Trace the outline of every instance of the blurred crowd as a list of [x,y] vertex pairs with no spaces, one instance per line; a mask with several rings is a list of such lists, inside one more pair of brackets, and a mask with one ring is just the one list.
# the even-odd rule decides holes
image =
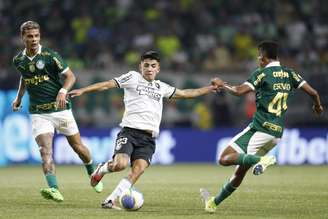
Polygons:
[[[157,49],[160,53],[162,70],[178,73],[181,80],[180,87],[199,86],[199,82],[191,76],[200,74],[207,78],[220,73],[228,79],[232,78],[236,81],[241,82],[246,79],[250,71],[256,67],[257,45],[263,39],[277,40],[281,45],[281,58],[283,63],[301,72],[323,95],[324,105],[328,102],[327,80],[328,54],[328,24],[325,18],[328,13],[328,2],[323,0],[312,1],[308,0],[301,1],[293,0],[286,1],[256,0],[246,2],[241,0],[209,0],[205,1],[195,0],[178,0],[174,1],[160,0],[153,1],[147,0],[102,0],[92,1],[82,0],[48,1],[44,0],[22,1],[0,0],[0,26],[2,30],[0,37],[0,89],[12,89],[17,87],[19,75],[15,72],[11,64],[12,57],[22,48],[19,31],[20,24],[28,19],[36,21],[41,24],[42,44],[58,51],[65,59],[74,72],[93,72],[81,84],[87,84],[107,78],[107,72],[117,75],[116,70],[123,67],[137,69],[140,53],[149,49]],[[229,126],[241,123],[240,117],[248,121],[255,109],[253,96],[231,101],[224,93],[191,101],[171,102],[167,104],[163,122],[165,126],[184,126],[189,125],[206,129],[217,126]],[[81,98],[76,104],[79,121],[86,126],[116,124],[122,113],[122,99],[120,91],[91,95]],[[318,121],[302,121],[301,124],[318,123]],[[296,116],[299,109],[295,108],[292,112]],[[236,103],[243,108],[236,110]],[[175,81],[171,79],[174,86]]]

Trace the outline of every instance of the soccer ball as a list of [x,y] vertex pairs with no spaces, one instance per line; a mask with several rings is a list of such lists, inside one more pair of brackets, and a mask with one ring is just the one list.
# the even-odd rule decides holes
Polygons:
[[123,192],[119,199],[120,205],[121,205],[123,209],[128,210],[133,210],[131,211],[137,210],[141,208],[144,202],[143,196],[141,192],[137,191],[135,188],[131,188],[124,191]]

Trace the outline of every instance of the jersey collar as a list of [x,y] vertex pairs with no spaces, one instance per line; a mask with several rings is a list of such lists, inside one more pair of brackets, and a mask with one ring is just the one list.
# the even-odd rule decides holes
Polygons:
[[281,66],[279,61],[273,61],[271,62],[264,67],[266,68],[268,67]]
[[28,59],[33,60],[35,56],[38,56],[36,55],[41,54],[42,47],[43,46],[39,44],[39,47],[37,52],[34,56],[30,57],[26,54],[26,48],[24,49],[22,53],[24,57],[25,55]]

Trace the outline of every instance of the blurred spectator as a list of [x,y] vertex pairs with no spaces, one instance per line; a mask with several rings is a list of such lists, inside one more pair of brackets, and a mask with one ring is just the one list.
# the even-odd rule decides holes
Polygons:
[[255,99],[256,101],[255,94],[253,93],[248,93],[247,95],[246,93],[244,104],[244,110],[246,117],[249,121],[253,118],[253,116],[256,111],[256,106]]
[[[120,72],[133,68],[138,70],[139,53],[149,49],[159,50],[162,56],[162,72],[173,72],[173,80],[187,87],[192,83],[196,84],[217,74],[224,74],[233,80],[245,80],[257,64],[252,60],[257,54],[256,45],[263,39],[277,40],[281,45],[281,53],[284,63],[296,69],[306,78],[310,78],[319,91],[326,95],[326,74],[328,67],[328,25],[326,17],[328,5],[327,1],[284,1],[278,2],[257,0],[246,2],[240,0],[222,1],[204,1],[188,0],[168,1],[164,0],[150,1],[117,0],[113,1],[99,0],[95,2],[83,0],[55,1],[0,1],[0,26],[2,30],[0,37],[0,89],[15,89],[19,80],[19,74],[15,73],[11,65],[12,58],[22,47],[21,41],[17,34],[20,24],[27,19],[36,20],[44,27],[41,31],[44,46],[50,46],[61,52],[71,68],[78,72],[83,84],[94,83],[96,78],[108,78],[108,74],[115,76]],[[210,96],[209,100],[200,99],[189,101],[169,102],[164,113],[162,122],[168,126],[189,126],[196,120],[199,127],[212,126],[207,120],[212,120],[215,126],[227,126],[238,123],[252,116],[254,108],[253,96],[246,97],[244,107],[234,107],[239,101],[230,97],[228,101],[222,93]],[[91,94],[76,103],[80,121],[88,126],[94,121],[99,125],[115,125],[121,111],[119,98],[111,93],[100,97]],[[82,109],[84,103],[86,108]]]
[[212,101],[211,109],[213,116],[213,122],[215,127],[228,127],[232,125],[231,111],[230,108],[229,104],[227,100],[227,96],[225,92],[218,92],[214,97]]

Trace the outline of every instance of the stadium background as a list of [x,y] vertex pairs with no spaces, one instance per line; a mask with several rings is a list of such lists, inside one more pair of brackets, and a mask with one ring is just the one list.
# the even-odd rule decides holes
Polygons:
[[[37,146],[31,136],[30,120],[27,111],[28,101],[26,95],[21,113],[11,113],[10,103],[15,96],[20,74],[11,65],[12,57],[23,48],[19,33],[19,25],[26,20],[35,20],[41,24],[42,45],[55,49],[63,56],[77,77],[77,87],[112,78],[133,69],[138,69],[139,54],[148,49],[157,49],[162,56],[160,79],[180,88],[198,87],[207,83],[213,76],[219,76],[232,83],[239,83],[244,81],[256,66],[256,44],[264,39],[277,40],[281,45],[281,59],[282,63],[295,69],[318,90],[325,108],[328,102],[328,79],[327,75],[328,59],[328,24],[324,16],[328,13],[328,1],[251,1],[246,3],[240,0],[224,1],[202,1],[190,0],[168,1],[142,1],[122,0],[112,1],[100,0],[96,2],[71,0],[63,1],[20,1],[0,0],[0,26],[2,31],[0,40],[0,166],[21,163],[33,164],[41,162]],[[162,132],[157,141],[157,151],[154,157],[154,163],[169,164],[180,162],[215,162],[217,153],[227,142],[234,135],[248,124],[255,110],[254,95],[248,95],[242,99],[219,93],[193,100],[165,102],[162,125]],[[322,117],[317,118],[311,114],[311,99],[298,92],[290,103],[287,115],[287,130],[280,145],[272,153],[277,155],[279,164],[328,164],[328,117],[326,112]],[[73,109],[84,140],[91,150],[96,162],[101,162],[110,158],[113,151],[113,143],[123,111],[122,92],[117,89],[107,92],[90,94],[74,99]],[[56,163],[69,164],[80,163],[78,159],[61,136],[56,136],[54,146],[54,155]]]

